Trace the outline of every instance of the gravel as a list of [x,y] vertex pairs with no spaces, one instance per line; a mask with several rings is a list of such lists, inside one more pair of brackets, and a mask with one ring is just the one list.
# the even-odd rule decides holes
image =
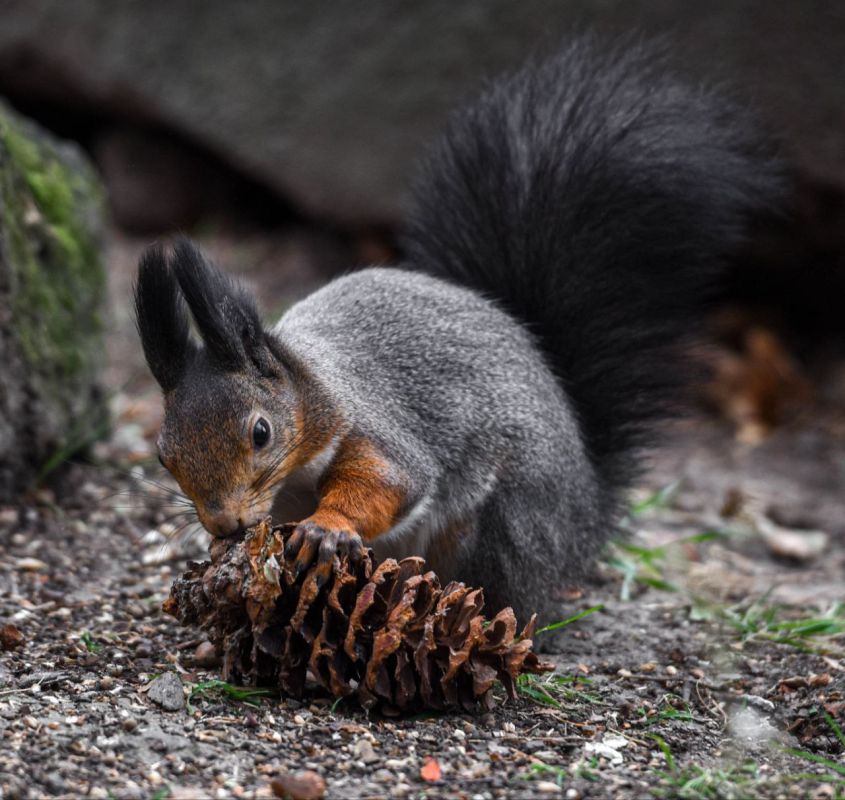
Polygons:
[[[842,716],[845,696],[845,667],[841,655],[808,653],[766,641],[745,641],[715,619],[696,613],[688,591],[661,591],[635,582],[630,601],[620,601],[621,573],[605,564],[586,584],[566,588],[568,614],[601,603],[605,607],[546,641],[565,683],[551,705],[525,698],[487,713],[383,718],[315,693],[301,702],[270,695],[239,701],[212,687],[220,663],[206,641],[160,612],[170,584],[188,560],[204,557],[205,543],[201,537],[184,537],[168,561],[138,558],[163,545],[147,532],[167,523],[168,494],[107,467],[78,467],[48,496],[40,495],[19,509],[0,509],[0,625],[14,624],[24,642],[0,654],[0,780],[3,800],[50,797],[153,798],[272,797],[272,782],[284,774],[311,771],[325,781],[327,798],[462,796],[467,798],[652,796],[669,790],[666,760],[653,735],[667,744],[678,770],[700,768],[726,771],[750,759],[762,766],[755,796],[775,797],[788,790],[776,776],[822,769],[785,753],[783,744],[834,758],[842,749],[819,712]],[[842,530],[829,529],[830,544],[824,560],[786,570],[753,535],[688,545],[678,564],[667,564],[665,578],[680,586],[719,584],[713,599],[735,603],[776,583],[780,596],[799,596],[811,585],[821,606],[835,598],[845,555]],[[727,470],[712,468],[713,453],[698,449],[680,507],[656,509],[636,519],[636,544],[650,548],[713,527]],[[661,467],[676,473],[675,456],[692,446],[683,438]],[[21,559],[39,559],[45,566],[21,570]],[[651,480],[655,489],[665,480],[657,464]],[[811,486],[822,509],[832,499]]]
[[[139,350],[127,304],[135,253],[123,243],[113,262],[112,288],[122,298],[120,331],[111,337],[110,385],[131,387],[112,401],[118,423],[112,440],[95,447],[95,465],[76,465],[14,506],[0,507],[0,632],[0,710],[0,799],[203,800],[210,798],[273,798],[272,782],[296,773],[316,773],[330,798],[410,797],[479,800],[537,797],[589,798],[678,796],[686,780],[698,777],[712,797],[833,797],[836,787],[824,766],[789,754],[783,745],[841,762],[843,749],[824,716],[845,722],[845,642],[841,636],[817,653],[742,634],[718,612],[759,601],[793,615],[817,614],[841,600],[845,570],[845,421],[840,410],[777,433],[755,448],[741,444],[709,419],[695,419],[675,428],[644,481],[640,497],[681,479],[671,501],[629,519],[632,539],[653,561],[621,549],[611,553],[588,580],[561,588],[563,617],[602,603],[603,609],[541,640],[562,682],[550,697],[539,691],[486,713],[384,718],[316,693],[299,702],[270,694],[238,701],[212,684],[219,676],[219,660],[196,631],[182,628],[160,610],[174,577],[207,553],[205,536],[176,516],[169,492],[141,478],[169,484],[155,465],[153,443],[160,413],[158,393],[138,364]],[[780,527],[822,532],[804,561],[782,560],[760,532],[761,518]],[[786,775],[817,772],[817,781],[793,782]],[[721,534],[700,542],[689,538],[713,530]]]

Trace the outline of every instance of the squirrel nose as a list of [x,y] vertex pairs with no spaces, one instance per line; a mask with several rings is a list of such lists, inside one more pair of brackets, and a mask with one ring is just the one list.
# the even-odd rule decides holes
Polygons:
[[224,509],[207,515],[205,522],[205,526],[214,537],[221,538],[227,538],[236,534],[243,530],[243,521],[237,513],[233,511]]

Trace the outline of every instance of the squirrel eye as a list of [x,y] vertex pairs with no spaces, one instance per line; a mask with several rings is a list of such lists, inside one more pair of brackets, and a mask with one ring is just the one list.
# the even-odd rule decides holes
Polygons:
[[254,426],[252,433],[253,442],[256,448],[261,448],[267,443],[270,437],[270,427],[268,422],[263,417],[259,417]]

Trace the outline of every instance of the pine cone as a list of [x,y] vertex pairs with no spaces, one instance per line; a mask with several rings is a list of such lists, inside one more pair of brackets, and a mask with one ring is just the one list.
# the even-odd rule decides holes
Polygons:
[[307,677],[337,697],[356,695],[363,707],[380,706],[383,711],[491,707],[493,682],[500,680],[511,698],[515,697],[516,678],[522,672],[542,673],[554,667],[540,661],[532,650],[533,618],[517,638],[515,613],[508,607],[488,621],[482,616],[483,592],[454,582],[442,588],[434,572],[424,572],[421,558],[388,559],[377,565],[371,551],[358,563],[335,555],[330,579],[321,587],[315,579],[315,565],[297,578],[284,557],[284,545],[295,526],[271,527],[269,519],[249,531],[241,542],[215,541],[211,548],[211,562],[195,563],[174,584],[163,608],[185,624],[199,625],[223,655],[223,679],[252,685],[277,686],[293,697],[303,696]]

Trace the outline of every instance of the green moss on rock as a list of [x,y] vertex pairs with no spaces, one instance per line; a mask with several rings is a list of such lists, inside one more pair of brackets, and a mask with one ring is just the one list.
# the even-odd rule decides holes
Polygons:
[[[103,189],[91,167],[76,149],[55,140],[0,103],[0,310],[9,321],[2,321],[8,353],[2,353],[12,374],[9,379],[24,385],[11,387],[0,399],[0,413],[9,415],[12,431],[26,429],[33,449],[25,459],[33,475],[58,452],[70,452],[102,431],[105,412],[96,379],[104,357],[102,309],[105,293],[105,276],[100,252],[104,201]],[[9,431],[0,430],[0,458],[15,444]],[[17,482],[0,474],[0,498],[5,484]]]

